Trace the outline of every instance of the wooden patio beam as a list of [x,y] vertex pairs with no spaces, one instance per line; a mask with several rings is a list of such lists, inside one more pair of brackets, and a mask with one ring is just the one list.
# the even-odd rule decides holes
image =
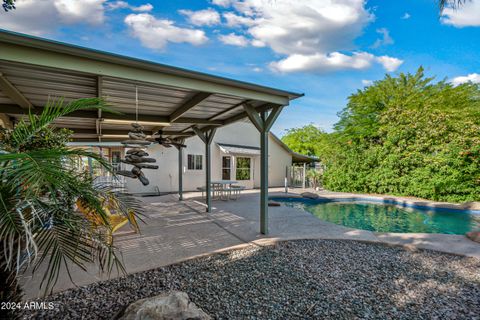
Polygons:
[[[215,126],[219,126],[223,125],[223,121],[203,119],[199,118],[193,118],[181,117],[176,120],[175,123],[196,124],[206,124]],[[17,105],[7,104],[0,104],[0,112],[3,113],[15,115],[19,115],[28,114],[28,110],[24,109]],[[80,110],[71,113],[64,117],[69,118],[98,119],[98,114],[96,111]],[[135,114],[117,114],[104,112],[102,119],[115,120],[124,120],[135,121]],[[139,114],[138,121],[159,122],[170,123],[168,116],[145,115]],[[30,111],[38,115],[43,111],[43,107],[34,107],[36,108]]]
[[8,97],[22,108],[27,110],[33,108],[33,106],[29,100],[6,78],[1,72],[0,75],[0,88],[5,94]]
[[[226,125],[237,121],[248,117],[248,113],[245,111],[238,114],[224,120],[223,121],[224,125]],[[256,112],[261,112],[266,111],[273,108],[276,105],[269,104],[271,103],[267,103],[255,108]]]
[[[102,131],[101,135],[128,135],[128,134],[130,130],[124,129],[126,130],[118,129],[102,129]],[[95,129],[74,128],[70,128],[68,129],[74,132],[74,134],[81,135],[98,135]],[[194,133],[184,133],[177,131],[170,131],[166,130],[168,131],[163,131],[163,135],[170,136],[180,136],[189,137],[194,135]],[[143,132],[148,135],[151,135],[155,133],[155,131],[146,131],[144,130]]]
[[183,115],[203,101],[208,98],[211,94],[212,93],[203,92],[199,92],[185,102],[182,106],[178,108],[171,114],[170,113],[169,120],[171,122],[175,122]]

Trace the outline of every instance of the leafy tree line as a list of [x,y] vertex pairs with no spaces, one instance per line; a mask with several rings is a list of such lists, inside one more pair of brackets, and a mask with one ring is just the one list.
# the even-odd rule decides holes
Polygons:
[[337,191],[387,194],[418,197],[448,202],[480,201],[480,85],[466,84],[455,87],[444,81],[434,83],[432,78],[425,77],[422,67],[414,74],[401,74],[397,77],[387,76],[383,79],[351,95],[345,108],[339,115],[340,119],[334,128],[334,132],[328,134],[319,130],[312,125],[289,130],[282,140],[295,151],[318,156],[326,167],[323,178],[324,188]]

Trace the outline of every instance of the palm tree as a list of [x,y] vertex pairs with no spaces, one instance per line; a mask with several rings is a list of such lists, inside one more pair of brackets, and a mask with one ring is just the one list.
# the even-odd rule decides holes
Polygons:
[[3,2],[2,6],[5,12],[7,12],[16,9],[15,4],[15,0],[3,0]]
[[[455,9],[458,8],[464,4],[467,0],[444,0],[439,0],[439,5],[441,13],[446,7],[451,7]],[[468,1],[472,1],[470,0],[468,0]]]
[[102,271],[110,272],[114,269],[125,272],[113,242],[101,228],[93,228],[90,219],[76,210],[75,206],[76,200],[81,199],[83,205],[91,209],[102,222],[105,228],[111,228],[106,212],[103,206],[105,199],[114,199],[117,204],[116,210],[131,220],[131,212],[141,213],[140,203],[131,196],[117,192],[108,186],[95,184],[86,173],[79,172],[78,167],[79,160],[83,157],[92,158],[107,170],[111,171],[109,164],[97,154],[80,149],[67,148],[66,144],[71,134],[70,130],[53,128],[52,122],[59,118],[77,110],[94,109],[109,110],[101,99],[79,99],[64,105],[63,99],[48,102],[40,115],[29,114],[28,118],[19,122],[13,130],[0,130],[0,297],[2,301],[14,301],[20,298],[18,287],[16,281],[18,274],[28,268],[36,272],[41,265],[46,266],[41,285],[47,294],[57,282],[61,270],[65,270],[70,277],[70,266],[75,265],[85,270],[88,263],[97,263]]

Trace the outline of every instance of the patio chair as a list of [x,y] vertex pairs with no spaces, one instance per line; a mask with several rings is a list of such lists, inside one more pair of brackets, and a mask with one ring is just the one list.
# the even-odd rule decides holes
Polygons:
[[91,223],[93,228],[102,228],[107,231],[108,242],[111,243],[113,239],[113,234],[126,224],[129,222],[136,233],[139,233],[139,227],[137,222],[133,211],[128,212],[128,217],[122,214],[117,214],[118,208],[118,204],[112,199],[103,199],[103,209],[107,215],[108,224],[107,225],[95,209],[89,208],[86,206],[84,201],[80,198],[76,202],[77,208]]
[[239,198],[241,191],[245,190],[247,188],[244,186],[232,185],[229,190],[230,192],[230,199],[235,200],[236,200]]
[[202,192],[202,199],[204,196],[204,192],[206,192],[206,187],[204,186],[200,187],[195,188],[197,189],[197,190]]
[[[224,189],[221,185],[213,184],[212,185],[211,191],[212,193],[212,199],[228,200],[228,196],[227,193],[228,189]],[[202,198],[206,197],[206,194],[204,197],[204,193],[206,193],[206,187],[204,186],[200,187],[195,188],[197,189],[197,190],[202,192]]]
[[229,189],[228,189],[224,186],[226,185],[213,183],[212,186],[212,196],[215,200],[216,197],[217,199],[227,201],[229,198]]

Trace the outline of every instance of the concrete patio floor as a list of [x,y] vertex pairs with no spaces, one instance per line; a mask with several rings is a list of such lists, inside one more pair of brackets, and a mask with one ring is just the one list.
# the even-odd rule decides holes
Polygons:
[[[257,190],[246,191],[237,201],[213,201],[213,211],[209,215],[205,211],[205,207],[199,193],[187,193],[184,201],[179,202],[176,195],[140,198],[145,202],[147,214],[145,218],[145,224],[141,224],[141,234],[135,234],[126,227],[116,235],[115,242],[121,251],[127,273],[134,273],[179,262],[200,256],[246,246],[266,245],[282,240],[305,239],[340,239],[384,243],[390,245],[401,245],[411,249],[428,249],[480,258],[480,245],[460,235],[378,233],[368,231],[348,228],[323,221],[302,210],[283,206],[269,208],[269,236],[259,235],[259,194]],[[95,266],[89,266],[87,273],[73,268],[72,274],[75,284],[70,281],[66,272],[62,272],[54,291],[60,291],[74,287],[108,279],[107,274],[100,274]],[[40,296],[39,287],[42,273],[40,269],[33,278],[28,272],[21,281],[24,285],[27,299]],[[286,195],[281,188],[270,189],[270,196]],[[349,196],[349,194],[321,193],[327,196]],[[304,190],[296,190],[296,194]],[[118,276],[115,272],[112,277]]]

